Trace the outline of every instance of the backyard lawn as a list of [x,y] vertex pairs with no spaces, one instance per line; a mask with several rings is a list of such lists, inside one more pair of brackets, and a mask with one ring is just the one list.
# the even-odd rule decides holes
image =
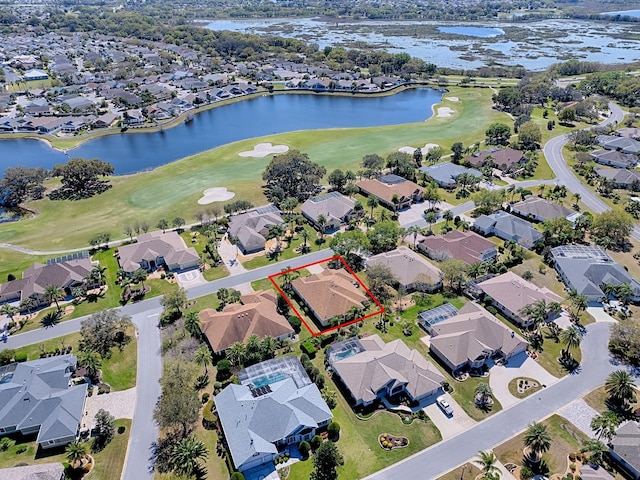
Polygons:
[[453,470],[438,478],[438,480],[475,480],[477,476],[481,473],[479,469],[475,466],[470,463],[467,463]]
[[[541,422],[545,425],[552,439],[551,447],[549,451],[542,455],[543,461],[547,464],[549,471],[548,476],[555,474],[564,474],[567,464],[567,455],[572,452],[578,452],[581,447],[581,443],[588,438],[572,424],[561,416],[554,415]],[[494,449],[494,453],[503,464],[512,463],[519,465],[523,465],[524,432],[504,443]]]
[[[606,400],[608,396],[604,386],[602,386],[594,390],[589,393],[583,398],[586,403],[596,410],[601,413],[610,409],[606,406]],[[631,405],[631,409],[634,410],[640,408],[640,401],[637,402]]]
[[467,89],[452,87],[450,94],[459,97],[460,102],[443,101],[456,111],[450,118],[433,117],[425,122],[369,128],[302,131],[267,136],[233,143],[139,174],[109,178],[112,188],[96,197],[70,202],[44,199],[26,206],[40,212],[36,217],[0,226],[0,241],[37,249],[55,249],[87,246],[89,238],[98,233],[109,232],[113,238],[121,238],[124,227],[134,220],[145,221],[154,226],[160,218],[171,218],[181,215],[190,223],[204,189],[223,185],[236,193],[236,199],[247,199],[257,205],[265,203],[260,177],[268,161],[261,158],[241,158],[237,155],[261,142],[284,144],[307,153],[311,159],[323,165],[330,171],[336,168],[357,170],[363,156],[372,153],[386,155],[405,145],[419,146],[429,142],[441,144],[446,152],[453,143],[460,141],[467,146],[484,137],[485,130],[492,122],[508,120],[506,115],[491,108],[491,91],[487,89]]

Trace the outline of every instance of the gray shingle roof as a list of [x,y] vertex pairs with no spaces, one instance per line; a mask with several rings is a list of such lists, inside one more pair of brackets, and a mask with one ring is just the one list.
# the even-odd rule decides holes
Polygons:
[[490,215],[483,215],[477,218],[474,224],[475,229],[481,227],[484,231],[492,229],[495,235],[505,240],[512,239],[522,246],[530,248],[539,240],[543,237],[543,234],[535,229],[530,223],[507,212],[501,210],[495,212]]
[[559,218],[565,218],[573,212],[569,209],[558,203],[550,202],[537,196],[530,196],[522,201],[516,203],[511,206],[512,211],[524,216],[530,215],[536,218],[544,220]]
[[10,381],[0,385],[0,428],[13,427],[19,430],[40,426],[37,442],[40,443],[75,435],[82,417],[87,388],[87,384],[69,387],[68,380],[77,363],[76,356],[66,355],[17,364]]
[[421,167],[420,171],[428,175],[441,185],[456,184],[456,179],[460,174],[467,173],[479,178],[482,178],[482,173],[478,170],[467,168],[448,162],[444,162],[426,167]]
[[159,257],[163,257],[167,264],[186,264],[191,263],[200,258],[193,247],[187,247],[183,239],[176,231],[164,232],[151,232],[139,235],[135,244],[127,245],[119,247],[120,263],[121,267],[126,271],[130,273],[140,268],[143,261],[155,261]]
[[383,265],[388,267],[401,286],[407,287],[418,282],[425,282],[431,285],[436,286],[442,282],[443,275],[441,270],[417,253],[411,250],[405,246],[401,246],[389,252],[385,252],[371,257],[366,261],[367,268],[376,265]]
[[47,464],[42,464],[0,469],[0,480],[59,480],[63,477],[64,469],[61,463],[45,463]]
[[611,447],[614,452],[640,473],[640,423],[633,421],[629,421],[616,429],[616,434],[611,443]]
[[340,221],[353,210],[356,201],[351,198],[345,196],[337,192],[331,192],[326,194],[321,195],[310,198],[303,203],[301,207],[302,213],[315,221],[320,215],[324,215],[327,219],[334,218]]
[[257,209],[230,217],[229,234],[237,238],[245,251],[253,251],[263,249],[265,245],[267,235],[271,227],[284,223],[283,219],[277,211],[261,211]]

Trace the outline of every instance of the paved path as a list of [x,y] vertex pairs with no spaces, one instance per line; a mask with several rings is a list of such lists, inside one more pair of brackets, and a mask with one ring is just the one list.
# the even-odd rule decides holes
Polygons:
[[501,411],[458,435],[443,441],[406,459],[366,478],[378,480],[394,480],[402,478],[434,479],[475,457],[478,451],[483,451],[493,448],[521,432],[532,422],[545,418],[604,383],[606,376],[612,371],[621,367],[614,364],[610,357],[607,346],[609,335],[610,323],[595,323],[587,326],[587,333],[581,346],[583,358],[581,368],[578,373],[568,376],[507,409]]
[[106,410],[117,419],[122,418],[132,419],[133,418],[136,401],[136,387],[127,390],[114,392],[107,394],[97,395],[97,389],[91,397],[87,397],[85,405],[85,414],[82,421],[82,428],[93,428],[95,425],[95,415],[101,409]]
[[248,271],[238,260],[239,252],[238,247],[230,242],[227,238],[222,238],[218,244],[218,252],[224,264],[230,272],[230,275],[234,275]]
[[524,353],[519,355],[510,359],[506,365],[502,366],[497,365],[491,368],[489,379],[489,384],[496,399],[499,401],[503,408],[508,408],[521,400],[514,396],[509,392],[508,386],[511,381],[516,378],[525,377],[535,379],[541,385],[545,385],[550,386],[559,380],[549,373],[533,359]]
[[592,438],[596,438],[596,434],[590,427],[591,420],[598,415],[598,412],[590,406],[582,399],[578,399],[566,406],[557,413],[569,421],[589,437]]
[[423,408],[423,410],[441,433],[443,439],[447,439],[473,427],[476,423],[453,398],[450,394],[446,393],[442,396],[444,396],[455,412],[449,418],[435,402]]

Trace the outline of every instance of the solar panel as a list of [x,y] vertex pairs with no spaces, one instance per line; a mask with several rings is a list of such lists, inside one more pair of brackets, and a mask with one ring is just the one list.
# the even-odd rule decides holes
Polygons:
[[75,252],[47,260],[45,264],[50,265],[69,261],[89,258],[89,252],[85,250],[81,251]]

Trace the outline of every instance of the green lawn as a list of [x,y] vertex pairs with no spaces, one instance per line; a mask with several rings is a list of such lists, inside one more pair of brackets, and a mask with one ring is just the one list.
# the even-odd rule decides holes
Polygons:
[[[124,347],[123,351],[113,348],[111,357],[103,359],[102,372],[103,370],[103,380],[110,385],[114,391],[130,389],[136,385],[137,363],[137,342],[133,326],[127,330],[127,334],[131,337],[131,341]],[[52,352],[57,348],[61,349],[70,346],[72,347],[72,354],[77,354],[79,341],[81,340],[80,332],[70,334],[55,338],[36,344],[29,345],[15,350],[18,353],[26,353],[29,360],[34,360],[40,358],[41,351]]]
[[[564,474],[564,470],[567,466],[567,455],[572,452],[576,452],[580,450],[582,441],[588,439],[581,431],[561,416],[554,415],[541,422],[546,425],[552,440],[551,449],[543,455],[543,461],[549,466],[549,472],[548,476],[555,474]],[[522,433],[504,443],[494,449],[494,453],[503,464],[508,463],[513,463],[519,465],[523,464],[524,433]],[[581,440],[579,442],[573,435]]]
[[443,118],[434,117],[425,122],[369,128],[302,131],[267,136],[233,143],[140,174],[110,178],[112,188],[97,197],[76,201],[53,201],[47,198],[27,205],[40,213],[36,217],[0,226],[0,242],[12,243],[36,249],[54,249],[86,246],[90,238],[97,233],[110,232],[113,238],[121,237],[125,226],[135,220],[143,220],[154,226],[160,218],[172,218],[179,215],[191,222],[198,207],[197,202],[205,188],[224,186],[236,193],[236,198],[249,200],[256,204],[264,203],[260,177],[268,160],[238,157],[239,152],[251,149],[256,143],[265,142],[288,145],[307,153],[311,159],[325,166],[328,171],[337,168],[357,170],[362,156],[371,153],[387,154],[404,145],[418,145],[430,142],[441,144],[447,153],[450,146],[459,140],[467,146],[482,138],[488,125],[494,122],[507,120],[507,116],[491,108],[491,91],[487,89],[465,89],[452,87],[450,94],[459,97],[459,102],[444,100],[443,104],[451,107],[455,112],[451,117]]
[[[606,406],[606,401],[608,397],[604,385],[594,390],[589,393],[583,398],[586,403],[596,410],[601,413],[610,409]],[[631,404],[631,409],[634,411],[640,407],[640,401]]]
[[[114,438],[103,451],[92,454],[95,460],[95,466],[93,470],[86,478],[90,480],[111,480],[120,478],[124,463],[125,455],[128,443],[131,420],[127,419],[118,419],[115,423],[116,429],[121,426],[125,426],[125,431],[121,434],[116,433]],[[49,463],[61,463],[66,461],[66,456],[63,448],[58,448],[47,451],[37,451],[36,447],[35,436],[32,436],[20,439],[5,452],[0,452],[0,468],[7,468],[16,466]],[[26,446],[27,450],[22,453],[17,453],[18,449]]]
[[[300,233],[295,233],[290,243],[279,255],[275,256],[261,255],[241,263],[246,269],[250,270],[285,260],[295,258],[301,254],[294,251],[302,245],[303,239]],[[317,243],[318,235],[316,230],[309,225],[303,226],[308,233],[308,244],[310,248],[309,252],[313,252],[327,247],[330,240],[329,237],[325,237],[325,242],[322,244]]]
[[454,390],[452,396],[471,418],[477,421],[480,421],[497,412],[503,409],[498,400],[494,398],[494,403],[491,409],[484,411],[479,408],[475,403],[475,390],[479,383],[489,383],[489,377],[484,378],[480,377],[470,377],[463,382],[451,381],[450,383]]
[[[508,388],[510,393],[517,398],[525,398],[539,390],[541,387],[540,383],[537,380],[525,377],[521,377],[513,379],[509,382]],[[530,383],[533,382],[537,384],[537,386],[526,389],[523,393],[519,393],[518,388],[518,384],[520,380],[528,380]]]
[[[549,330],[545,328],[543,330],[543,334],[545,338],[542,351],[538,353],[537,362],[551,374],[557,377],[561,377],[566,375],[569,373],[558,361],[561,355],[561,350],[565,348],[564,344],[558,343],[553,339],[549,337]],[[574,359],[579,362],[581,361],[581,352],[580,348],[575,348],[570,351]]]
[[440,477],[438,480],[475,480],[477,476],[481,473],[479,469],[475,466],[470,463],[467,463],[455,469]]

